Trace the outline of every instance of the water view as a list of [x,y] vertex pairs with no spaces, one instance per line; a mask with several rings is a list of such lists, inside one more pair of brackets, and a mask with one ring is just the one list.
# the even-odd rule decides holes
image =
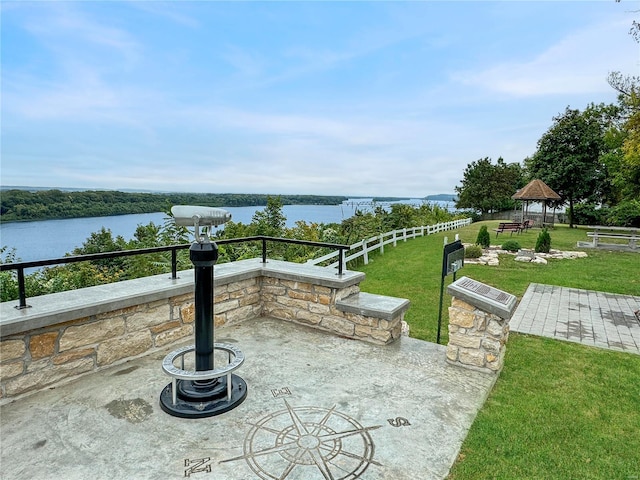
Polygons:
[[[165,213],[150,213],[140,214],[24,222],[0,223],[0,245],[16,249],[16,254],[20,261],[30,261],[57,258],[71,252],[74,248],[82,246],[83,242],[94,232],[98,231],[103,227],[110,230],[114,237],[119,235],[128,240],[133,236],[138,225],[146,225],[151,222],[160,226],[166,221]],[[355,214],[355,210],[367,211],[371,209],[370,199],[347,200],[341,205],[285,205],[282,212],[287,218],[287,227],[293,227],[297,221],[321,223],[339,223]],[[249,207],[230,207],[225,209],[231,213],[233,222],[250,223],[255,212],[264,209],[263,205]],[[453,208],[453,203],[430,201],[446,208]],[[424,201],[416,199],[399,202],[419,205]]]

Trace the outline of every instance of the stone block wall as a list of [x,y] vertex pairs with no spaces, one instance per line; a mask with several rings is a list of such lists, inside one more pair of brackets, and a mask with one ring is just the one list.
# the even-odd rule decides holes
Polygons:
[[193,334],[193,323],[194,317],[193,296],[184,296],[82,318],[9,337],[0,342],[0,359],[1,397],[12,397],[22,393],[52,385],[68,377],[72,377],[123,361],[149,352]]
[[327,287],[309,283],[276,278],[263,277],[262,291],[263,305],[263,315],[306,325],[343,336],[378,344],[387,344],[396,340],[401,336],[402,322],[405,310],[401,310],[390,320],[364,313],[352,313],[339,308],[336,304],[341,300],[360,294],[359,285],[353,285],[343,288]]
[[507,341],[509,334],[509,325],[508,320],[491,313],[486,312],[458,298],[453,297],[449,310],[449,341],[446,351],[447,361],[464,367],[488,372],[499,373],[503,367]]
[[[3,338],[0,342],[0,398],[11,397],[34,390],[38,390],[68,378],[73,377],[156,351],[168,345],[192,338],[194,331],[195,308],[193,294],[185,294],[162,300],[133,306],[105,313],[97,314]],[[215,287],[215,325],[219,326],[229,322],[259,316],[261,311],[259,277]]]
[[[214,286],[214,324],[216,327],[250,318],[256,318],[262,314],[261,282],[261,277],[254,277],[248,279]],[[193,302],[193,294],[190,299]],[[195,305],[192,303],[191,308]]]
[[[0,400],[4,400],[51,386],[64,380],[124,362],[130,359],[153,352],[180,341],[185,342],[193,338],[195,313],[194,293],[169,294],[165,293],[166,298],[151,300],[128,298],[133,305],[59,322],[60,311],[51,314],[52,321],[46,326],[29,329],[14,329],[15,333],[4,333],[0,341]],[[218,279],[214,284],[214,325],[219,326],[262,316],[268,316],[307,325],[340,335],[379,344],[389,343],[400,337],[401,321],[408,304],[391,319],[378,318],[375,313],[370,315],[347,312],[336,307],[336,302],[359,294],[359,282],[364,276],[342,282],[332,279],[327,287],[313,282],[280,278],[281,270],[274,277],[252,267],[226,279]],[[112,284],[96,287],[106,295],[115,288]],[[29,311],[14,312],[13,307],[6,306],[5,313],[30,315]],[[113,305],[120,305],[121,299],[113,297]],[[38,311],[39,318],[46,317],[46,312]],[[64,298],[57,297],[57,302],[64,304]]]

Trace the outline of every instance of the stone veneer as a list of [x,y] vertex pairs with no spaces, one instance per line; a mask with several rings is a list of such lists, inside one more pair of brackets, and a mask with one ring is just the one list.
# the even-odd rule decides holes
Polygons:
[[502,318],[495,314],[484,311],[454,296],[449,312],[449,341],[446,351],[447,361],[468,368],[495,373],[499,373],[503,367],[507,341],[509,334],[509,319]]
[[[193,271],[185,271],[178,280],[167,279],[166,274],[28,299],[33,308],[15,310],[12,302],[1,303],[0,340],[0,399],[4,400],[41,389],[71,378],[150,353],[192,336],[194,331]],[[266,316],[308,325],[343,336],[379,344],[389,344],[400,337],[402,319],[409,304],[407,300],[360,293],[359,286],[365,275],[358,272],[345,272],[340,278],[333,269],[275,261],[265,263],[252,259],[214,267],[214,324],[219,326],[261,316]]]

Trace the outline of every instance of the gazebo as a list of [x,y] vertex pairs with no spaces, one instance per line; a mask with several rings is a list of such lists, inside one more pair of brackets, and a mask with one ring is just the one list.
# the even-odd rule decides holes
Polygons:
[[561,197],[541,180],[537,179],[534,179],[521,189],[516,192],[511,198],[515,200],[522,201],[522,213],[521,222],[524,223],[525,217],[530,215],[528,210],[530,202],[541,202],[543,206],[542,220],[541,222],[542,226],[554,224],[555,208],[554,209],[554,213],[551,217],[551,221],[547,221],[546,212],[548,203],[561,201]]

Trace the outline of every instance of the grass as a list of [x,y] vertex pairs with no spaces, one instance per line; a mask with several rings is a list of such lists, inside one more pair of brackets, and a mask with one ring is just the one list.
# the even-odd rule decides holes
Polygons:
[[[449,476],[451,480],[484,479],[640,479],[640,356],[592,348],[577,344],[512,333],[509,340],[504,368],[484,406],[479,413],[461,449],[460,455]],[[361,290],[411,299],[411,307],[406,316],[413,337],[435,342],[437,326],[441,273],[443,237],[459,233],[462,242],[474,243],[480,225],[486,224],[490,231],[498,225],[496,221],[473,224],[458,231],[410,240],[373,257],[371,263],[358,269],[366,273],[368,278],[361,284]],[[510,255],[501,256],[499,267],[467,265],[459,273],[521,297],[531,282],[541,283],[640,296],[639,253],[586,250],[589,258],[569,260],[550,260],[547,265],[516,263]],[[576,251],[576,242],[586,240],[586,231],[559,226],[551,232],[552,248]],[[525,248],[533,248],[540,230],[534,229],[514,237]],[[441,343],[446,344],[449,296],[445,294]],[[511,237],[502,233],[497,240],[494,233],[491,243],[500,244]]]
[[[474,243],[481,225],[486,224],[490,231],[498,225],[498,221],[475,223],[454,232],[447,232],[401,242],[395,248],[387,246],[384,255],[377,254],[370,256],[370,264],[355,268],[366,273],[367,277],[361,285],[363,291],[407,298],[411,301],[411,306],[405,318],[410,325],[412,337],[434,342],[436,339],[444,237],[448,236],[450,242],[457,232],[464,243]],[[531,264],[514,261],[514,255],[501,255],[499,266],[467,265],[458,273],[521,297],[531,282],[640,296],[639,254],[632,252],[617,252],[586,249],[589,258],[556,260],[551,259],[547,265]],[[576,250],[576,241],[587,239],[586,230],[557,226],[551,233],[551,249]],[[499,245],[512,238],[517,240],[523,248],[534,248],[540,229],[532,229],[524,233],[512,237],[508,234],[492,235],[492,244]],[[451,300],[445,292],[441,344],[448,341],[446,323],[448,316],[447,308]],[[445,289],[452,280],[450,276],[445,278]]]
[[463,444],[458,459],[449,476],[450,480],[489,479],[640,479],[640,356],[592,348],[545,338],[512,334],[508,343],[504,369]]

